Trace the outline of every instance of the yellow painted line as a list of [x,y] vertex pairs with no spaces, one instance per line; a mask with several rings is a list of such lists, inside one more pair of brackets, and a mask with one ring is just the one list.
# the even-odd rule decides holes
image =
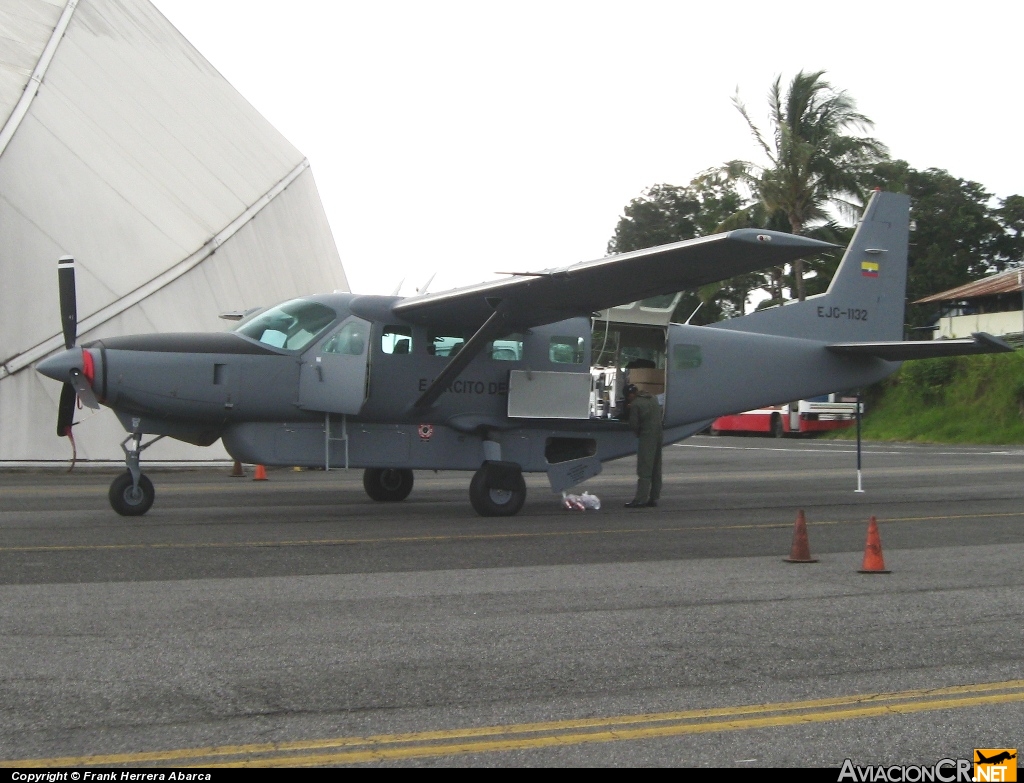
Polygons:
[[[218,746],[147,752],[2,761],[0,766],[80,766],[163,761],[193,761],[205,758],[273,753],[277,754],[348,747],[394,745],[587,729],[609,729],[601,733],[551,735],[563,738],[570,736],[624,738],[622,730],[613,727],[648,724],[647,728],[627,730],[636,732],[665,731],[672,733],[689,733],[729,729],[804,722],[898,712],[909,712],[1024,700],[1024,679],[1007,681],[871,694],[860,694],[821,699],[665,712],[465,728],[285,742]],[[417,754],[429,750],[429,755],[440,755],[438,749],[473,745],[473,749],[454,752],[477,752],[477,746],[501,743],[532,741],[539,738],[507,739],[445,746],[435,745],[414,749]],[[291,755],[259,760],[245,759],[231,764],[259,761],[323,763],[312,758],[329,758]],[[747,715],[766,715],[762,717],[719,722],[699,722],[711,718],[733,717]],[[820,712],[823,708],[851,706],[861,705],[853,710]],[[1017,691],[976,697],[970,695],[993,691]],[[397,749],[382,748],[357,753],[393,752]],[[649,727],[658,723],[674,724],[662,727]],[[922,705],[915,709],[914,700],[921,700]],[[768,713],[799,713],[789,715]],[[814,716],[841,716],[828,718]]]
[[[109,482],[98,483],[71,487],[53,485],[26,487],[3,487],[3,493],[8,496],[44,496],[48,497],[85,496],[95,496],[109,486]],[[243,486],[241,482],[233,484],[193,484],[189,485],[163,482],[157,485],[159,494],[164,495],[180,495],[200,493],[224,493],[241,490]],[[290,490],[310,492],[309,484],[278,483],[272,487],[266,482],[253,482],[251,478],[246,478],[254,490],[273,488],[275,491]],[[343,485],[329,487],[331,489],[358,489],[362,492],[362,487],[353,481],[350,488]],[[112,474],[105,477],[111,478]]]
[[[503,540],[606,535],[625,535],[792,528],[793,522],[777,523],[629,528],[464,534],[426,536],[408,536],[223,542],[167,542],[116,544],[16,546],[0,547],[0,553],[30,552],[156,550],[163,549],[273,548],[403,543],[429,543],[486,540]],[[884,524],[972,519],[1024,517],[1024,511],[955,515],[943,515],[888,518],[877,518],[878,522]],[[830,520],[807,522],[808,527],[851,525],[866,525],[867,519],[852,520]]]
[[[239,491],[248,483],[254,491],[297,492],[308,493],[313,487],[318,491],[363,491],[359,478],[353,475],[346,477],[342,474],[343,468],[331,469],[338,474],[338,479],[314,470],[313,475],[300,478],[285,478],[283,474],[275,480],[273,471],[269,482],[253,482],[250,476],[221,483],[196,483],[162,482],[158,484],[158,493],[177,496],[200,493],[225,494]],[[63,482],[39,486],[3,486],[3,493],[8,496],[79,497],[103,492],[108,485],[107,480],[120,472],[112,471],[107,473],[72,477]],[[955,465],[924,465],[871,468],[866,475],[905,476],[946,475],[953,469],[959,474],[1003,473],[1020,470],[1020,462],[1002,462],[994,465],[961,464]],[[777,481],[778,475],[767,469],[757,468],[752,470],[738,470],[722,472],[688,472],[663,476],[665,485],[681,485],[732,482],[738,479],[754,481]],[[850,467],[802,469],[799,475],[805,479],[844,477],[851,475]],[[464,489],[466,482],[454,476],[450,477],[425,477],[421,486],[431,489]],[[607,473],[599,481],[606,486],[625,486],[635,484],[635,475]],[[541,474],[525,474],[529,485],[547,486]],[[996,452],[965,455],[965,457],[1012,456]],[[68,486],[67,481],[83,481],[82,485]],[[452,470],[443,472],[453,474],[469,472]],[[790,452],[784,448],[779,450],[795,454],[804,454],[810,452]],[[209,471],[193,470],[197,472],[209,477]],[[736,449],[740,447],[712,447],[699,447]],[[220,473],[224,468],[212,468]]]
[[578,530],[441,535],[431,536],[409,536],[268,541],[229,542],[146,543],[98,545],[73,545],[2,547],[0,553],[7,552],[89,551],[147,549],[173,549],[289,547],[400,543],[419,543],[488,540],[498,540],[603,535],[617,535],[645,533],[674,532],[792,527],[791,523],[767,523],[745,525],[685,527]]
[[584,744],[660,738],[690,734],[700,734],[846,720],[1023,701],[1024,693],[1020,693],[899,705],[891,705],[838,711],[705,723],[693,723],[635,729],[554,735],[441,745],[373,749],[330,754],[300,756],[296,755],[202,765],[213,767],[269,767],[316,766],[328,764],[355,764],[389,760],[509,751]]
[[[678,527],[609,529],[535,532],[384,537],[234,542],[143,543],[98,545],[71,545],[0,547],[0,553],[13,552],[101,551],[110,550],[234,548],[252,548],[332,546],[368,544],[449,542],[461,541],[525,539],[603,535],[623,535],[680,532],[700,532],[723,530],[791,528],[793,523],[766,523],[743,525]],[[847,524],[842,522],[820,522],[807,524],[817,526]],[[1023,512],[1012,516],[1024,516]]]

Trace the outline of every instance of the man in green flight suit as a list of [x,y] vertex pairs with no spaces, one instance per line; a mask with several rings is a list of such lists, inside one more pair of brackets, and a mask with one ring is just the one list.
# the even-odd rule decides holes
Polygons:
[[638,437],[637,462],[638,483],[634,499],[625,505],[630,508],[656,507],[662,485],[662,411],[657,399],[645,391],[640,391],[635,385],[631,384],[626,387],[626,400],[629,406],[629,420],[631,428]]

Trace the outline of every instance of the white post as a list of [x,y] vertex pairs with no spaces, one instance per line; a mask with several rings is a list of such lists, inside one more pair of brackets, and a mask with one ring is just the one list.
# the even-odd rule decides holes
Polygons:
[[857,488],[854,493],[863,493],[861,468],[862,462],[861,416],[861,394],[859,389],[856,400],[856,420],[857,442]]

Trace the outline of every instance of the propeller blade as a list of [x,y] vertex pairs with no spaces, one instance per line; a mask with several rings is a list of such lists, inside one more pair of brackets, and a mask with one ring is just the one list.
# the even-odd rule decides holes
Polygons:
[[99,410],[100,406],[96,398],[94,391],[86,378],[82,372],[76,368],[71,371],[71,383],[78,397],[84,405],[95,410]]
[[73,423],[75,407],[75,403],[77,395],[75,388],[69,383],[65,383],[63,386],[58,409],[57,428],[57,432],[58,436],[63,437],[69,435]]
[[60,311],[65,348],[71,349],[75,346],[77,338],[77,309],[74,258],[70,256],[62,256],[58,261],[58,278]]

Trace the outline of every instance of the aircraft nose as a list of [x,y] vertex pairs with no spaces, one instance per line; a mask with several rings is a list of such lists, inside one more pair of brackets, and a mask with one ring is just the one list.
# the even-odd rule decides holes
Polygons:
[[82,349],[74,348],[46,359],[36,365],[36,370],[42,374],[57,381],[66,382],[70,381],[70,374],[73,369],[81,370],[83,365]]

